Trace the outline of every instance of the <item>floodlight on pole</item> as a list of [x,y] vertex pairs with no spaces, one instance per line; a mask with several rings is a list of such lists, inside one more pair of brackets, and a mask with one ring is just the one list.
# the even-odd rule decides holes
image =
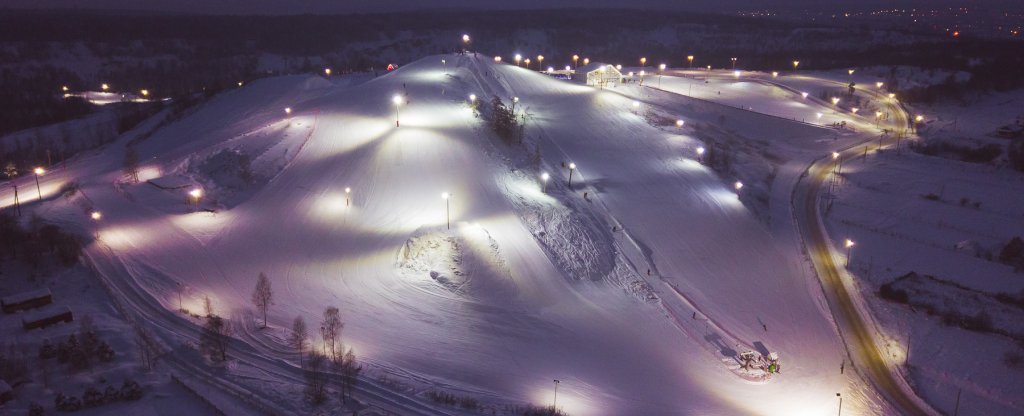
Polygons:
[[447,74],[446,59],[442,59],[441,61],[445,72],[445,74]]
[[876,87],[877,88],[882,88],[884,84],[884,82],[877,82],[875,83]]
[[694,57],[693,55],[688,55],[687,57],[688,65],[691,69],[692,68]]
[[554,386],[554,396],[552,409],[556,409],[555,412],[557,412],[557,390],[559,383],[560,385],[560,380],[556,379],[553,380]]
[[69,91],[69,87],[65,85],[61,87],[63,92],[67,92]]
[[849,267],[851,257],[852,253],[852,248],[855,244],[854,240],[849,239],[845,239],[844,245],[847,250],[846,265],[844,266]]
[[442,192],[441,197],[445,200],[446,206],[446,217],[447,229],[451,230],[450,229],[450,204],[449,199],[450,201],[451,194],[447,192]]
[[469,99],[471,103],[475,103],[477,99],[477,96],[474,94],[470,94],[469,97]]
[[393,96],[392,101],[395,106],[396,112],[396,127],[400,127],[400,110],[402,102],[402,97],[397,94]]
[[92,219],[97,221],[101,219],[102,217],[102,213],[98,211],[93,211],[90,215],[90,216]]
[[774,72],[771,72],[772,77],[778,77],[778,74],[780,74],[776,71],[772,71]]
[[667,67],[667,65],[663,63],[659,65],[659,71],[665,71]]
[[40,167],[36,167],[33,172],[34,172],[35,182],[37,186],[37,191],[39,199],[39,200],[43,199],[41,197],[41,190],[39,182],[39,177],[45,174],[46,172],[44,168]]
[[350,187],[346,187],[344,190],[344,191],[346,195],[346,207],[350,206],[350,201],[351,189]]
[[585,64],[583,65],[588,65],[590,61],[589,58],[584,58],[583,62]]
[[820,113],[816,113],[816,117],[819,121],[822,118],[823,114],[819,112]]
[[732,65],[732,69],[735,69],[737,60],[739,58],[733,57],[731,59]]
[[292,109],[290,107],[286,107],[284,110],[284,112],[287,114],[285,115],[290,115],[292,113]]
[[495,55],[494,60],[496,63],[500,63],[502,61],[502,57],[500,56],[496,56]]
[[326,68],[325,67],[324,72],[326,76],[330,76],[332,71],[331,70],[330,68]]
[[574,68],[578,67],[578,64],[579,56],[574,54],[572,58]]
[[836,97],[832,97],[831,100],[833,105],[837,105],[840,100],[840,98]]
[[193,188],[189,193],[189,195],[194,204],[198,207],[199,203],[200,200],[203,195],[203,191],[199,188]]
[[542,63],[544,59],[544,57],[543,55],[539,55],[537,56],[538,64],[538,69],[539,71],[542,67]]
[[109,90],[110,87],[109,86],[107,83],[103,83],[102,85],[101,83],[101,88],[104,92],[105,91]]
[[855,71],[854,69],[849,69],[847,74],[852,76]]
[[809,94],[806,92],[802,92],[801,94],[802,98],[806,99],[807,98]]
[[523,61],[527,69],[528,68],[529,68],[530,63],[532,62],[530,58],[527,58]]
[[734,187],[737,192],[738,192],[743,188],[744,184],[740,181],[736,181],[734,184]]
[[792,61],[793,68],[795,71],[798,67],[800,63],[801,62],[797,60],[793,60],[795,61]]
[[647,61],[646,57],[641,57],[640,60],[641,67],[645,66],[646,61]]
[[570,163],[568,167],[569,171],[568,186],[571,191],[572,187],[572,180],[573,174],[576,168],[576,164],[574,163]]
[[855,114],[859,111],[859,108],[855,107],[851,109],[851,112]]
[[545,172],[541,174],[541,179],[543,184],[542,188],[542,192],[546,193],[546,187],[550,178],[550,175],[546,172]]
[[142,89],[141,88],[140,93],[143,97],[148,97],[150,93],[148,89]]
[[522,59],[522,58],[521,54],[515,54],[514,59],[515,62],[517,66],[519,66]]
[[680,119],[675,122],[677,123],[675,123],[678,128],[682,128],[684,126],[685,122],[685,121]]
[[703,147],[696,147],[696,152],[698,156],[698,161],[702,163],[703,163],[703,156],[707,150]]

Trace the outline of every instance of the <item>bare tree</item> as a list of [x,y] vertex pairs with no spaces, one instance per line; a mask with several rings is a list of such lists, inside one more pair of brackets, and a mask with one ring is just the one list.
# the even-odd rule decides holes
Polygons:
[[325,344],[330,350],[329,355],[332,361],[337,361],[336,349],[335,346],[343,328],[344,324],[341,320],[339,309],[336,307],[329,307],[324,311],[323,320],[321,326],[322,334]]
[[306,363],[305,370],[306,388],[305,392],[308,400],[314,404],[319,404],[326,400],[327,384],[328,377],[326,372],[327,360],[325,356],[315,351],[312,351]]
[[289,343],[298,351],[301,365],[304,351],[306,347],[308,336],[307,328],[303,318],[300,316],[296,316],[293,322],[291,333],[289,337]]
[[225,361],[227,345],[230,335],[230,330],[227,324],[221,317],[215,315],[211,315],[207,317],[207,322],[204,326],[201,336],[201,347],[210,357],[213,361]]
[[138,154],[133,146],[127,146],[123,162],[123,172],[137,184],[139,181],[138,173],[139,167],[139,158]]
[[356,357],[352,348],[349,348],[341,358],[335,365],[336,372],[340,373],[339,384],[339,390],[342,402],[346,403],[347,397],[350,397],[358,379],[358,376],[362,369],[362,366],[356,362]]
[[211,301],[208,295],[204,295],[204,303],[203,301],[204,311],[206,316],[209,317],[214,315],[214,309]]
[[262,310],[264,320],[263,327],[267,328],[267,310],[268,306],[273,304],[273,294],[270,281],[265,274],[261,272],[258,277],[254,291],[252,294],[252,301],[256,307]]

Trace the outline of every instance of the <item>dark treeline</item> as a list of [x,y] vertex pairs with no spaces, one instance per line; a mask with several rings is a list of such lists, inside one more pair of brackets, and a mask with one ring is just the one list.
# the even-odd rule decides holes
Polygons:
[[[377,68],[459,48],[461,33],[471,33],[473,50],[488,54],[544,56],[553,67],[568,64],[574,52],[597,61],[635,65],[640,56],[648,56],[648,65],[685,66],[685,55],[697,55],[697,66],[728,67],[731,57],[739,57],[738,68],[787,71],[795,58],[801,61],[800,70],[883,65],[911,65],[934,69],[966,70],[976,74],[966,89],[1005,89],[1021,86],[1024,78],[1016,75],[1024,62],[1024,42],[942,37],[937,35],[856,27],[836,27],[721,15],[629,10],[463,11],[382,14],[266,16],[149,15],[76,12],[49,13],[6,10],[0,14],[0,85],[0,134],[45,123],[78,117],[89,107],[60,99],[61,84],[76,90],[93,89],[101,82],[110,82],[117,91],[136,91],[144,87],[163,97],[181,97],[222,88],[269,74],[257,66],[262,54],[271,53],[285,58],[285,72],[317,71],[325,64],[339,72]],[[84,62],[100,62],[96,71],[79,70],[73,62],[79,57]],[[926,99],[943,91],[921,92],[908,97]]]

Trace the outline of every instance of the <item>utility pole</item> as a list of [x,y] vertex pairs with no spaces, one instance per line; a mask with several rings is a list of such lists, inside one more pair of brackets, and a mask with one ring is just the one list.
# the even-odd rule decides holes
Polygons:
[[560,382],[557,378],[553,380],[554,384],[554,397],[552,409],[553,411],[557,412],[557,389]]
[[962,392],[962,388],[959,388],[958,391],[955,407],[954,412],[954,416],[957,416],[960,403],[961,394]]
[[17,185],[12,185],[14,189],[14,203],[16,215],[21,216],[20,202],[19,200],[18,189]]

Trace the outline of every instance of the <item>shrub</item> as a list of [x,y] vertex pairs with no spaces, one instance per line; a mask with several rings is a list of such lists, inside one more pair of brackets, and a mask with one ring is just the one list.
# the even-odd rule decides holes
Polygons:
[[905,304],[909,302],[909,295],[905,290],[894,288],[891,283],[882,284],[879,290],[879,296],[887,300],[899,303]]

